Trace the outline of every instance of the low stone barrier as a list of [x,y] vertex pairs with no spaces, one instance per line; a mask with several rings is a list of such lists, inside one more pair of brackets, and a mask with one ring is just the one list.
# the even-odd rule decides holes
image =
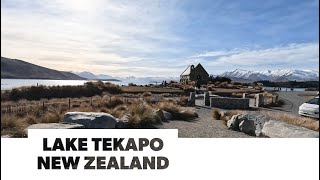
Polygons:
[[211,97],[210,100],[210,106],[213,107],[224,109],[249,109],[249,99],[247,98],[238,98],[220,97]]

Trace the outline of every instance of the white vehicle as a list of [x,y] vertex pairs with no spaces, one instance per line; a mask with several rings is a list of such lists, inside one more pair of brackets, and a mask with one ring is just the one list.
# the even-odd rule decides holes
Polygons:
[[319,120],[319,97],[314,97],[316,98],[311,99],[304,103],[299,107],[299,114],[303,116],[313,117],[314,118],[318,118]]

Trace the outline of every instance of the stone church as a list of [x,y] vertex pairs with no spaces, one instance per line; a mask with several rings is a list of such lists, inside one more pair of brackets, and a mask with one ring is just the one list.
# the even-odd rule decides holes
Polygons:
[[209,74],[207,72],[200,63],[196,66],[193,65],[189,65],[185,71],[180,75],[180,82],[182,83],[186,83],[190,81],[195,81],[200,83],[201,84],[206,84],[208,82]]

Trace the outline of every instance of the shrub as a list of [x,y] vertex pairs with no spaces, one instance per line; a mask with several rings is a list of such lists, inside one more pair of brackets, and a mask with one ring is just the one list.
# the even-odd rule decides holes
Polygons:
[[180,106],[188,106],[189,102],[188,101],[188,97],[182,96],[184,97],[179,97],[177,101],[177,104]]
[[221,118],[221,116],[220,112],[216,109],[212,111],[212,115],[213,119],[218,120],[222,119]]
[[1,131],[3,130],[17,128],[21,128],[23,125],[21,121],[18,120],[20,119],[16,116],[10,115],[3,115],[5,116],[1,116]]
[[149,125],[156,123],[161,123],[161,118],[153,112],[153,109],[152,109],[148,106],[144,104],[140,104],[136,106],[131,106],[129,120],[129,122],[128,122],[131,127],[141,127]]
[[37,122],[35,117],[30,115],[28,115],[28,116],[24,118],[24,122],[25,122],[29,125],[36,124]]
[[22,99],[31,100],[49,99],[56,98],[67,98],[86,97],[90,97],[96,95],[100,95],[104,92],[108,92],[112,94],[118,94],[122,92],[121,88],[117,85],[116,85],[109,83],[103,83],[102,81],[99,81],[95,82],[87,82],[83,85],[75,86],[33,86],[27,87],[15,88],[10,91],[8,91],[8,94],[9,100],[17,101]]
[[62,119],[61,115],[59,113],[55,112],[46,112],[40,119],[41,123],[59,123]]
[[193,119],[198,117],[198,114],[190,110],[186,110],[175,104],[171,102],[161,102],[157,104],[157,107],[161,110],[166,111],[172,114],[173,119],[178,120],[188,120]]
[[152,96],[152,93],[150,92],[144,92],[142,95],[142,97],[148,97]]

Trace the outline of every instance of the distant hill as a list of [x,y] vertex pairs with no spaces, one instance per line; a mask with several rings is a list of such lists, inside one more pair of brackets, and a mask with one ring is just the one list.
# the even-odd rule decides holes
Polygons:
[[99,79],[97,76],[90,72],[85,71],[83,72],[72,72],[75,74],[83,78],[88,79],[94,80]]
[[5,58],[6,57],[1,57],[1,78],[18,79],[45,79],[66,80],[80,80],[85,79],[79,76],[69,72],[59,71],[43,67],[23,61],[22,60]]
[[86,79],[95,80],[103,80],[116,81],[120,81],[117,79],[115,79],[115,77],[108,75],[101,74],[97,75],[94,74],[90,72],[86,71],[82,72],[74,72],[74,74],[78,74],[77,75]]

